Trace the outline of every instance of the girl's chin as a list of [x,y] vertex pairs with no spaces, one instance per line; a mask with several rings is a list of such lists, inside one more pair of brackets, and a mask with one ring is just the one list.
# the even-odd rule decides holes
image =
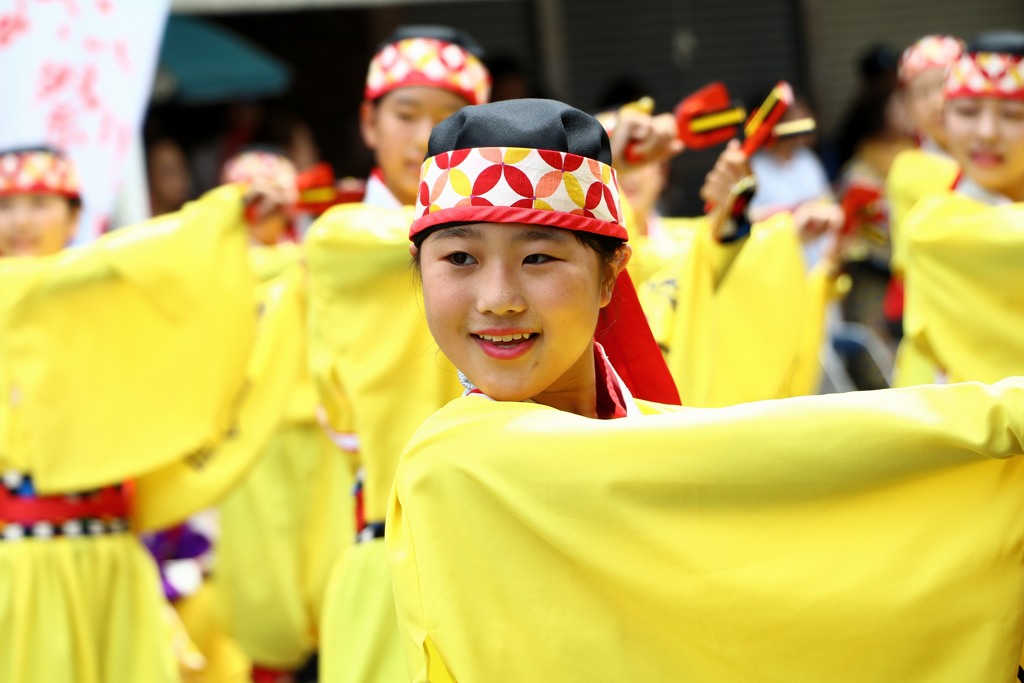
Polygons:
[[497,401],[512,402],[521,402],[531,399],[537,394],[536,390],[516,382],[513,378],[485,377],[478,383],[470,376],[470,381],[485,395]]

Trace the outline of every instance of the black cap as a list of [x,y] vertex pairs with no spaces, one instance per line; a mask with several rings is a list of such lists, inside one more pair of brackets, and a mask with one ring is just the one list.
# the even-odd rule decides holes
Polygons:
[[1014,55],[1024,57],[1024,32],[1012,31],[992,31],[975,35],[968,43],[967,48],[968,53],[988,52]]
[[517,147],[565,152],[593,159],[611,166],[610,143],[604,127],[591,115],[558,101],[543,99],[518,99],[465,107],[438,124],[432,131],[428,145],[428,157],[455,150],[488,147]]
[[437,40],[458,45],[479,59],[483,59],[484,51],[480,44],[467,33],[458,29],[446,26],[434,25],[410,25],[399,27],[384,41],[378,47],[378,52],[388,45],[405,40],[416,38],[424,38]]

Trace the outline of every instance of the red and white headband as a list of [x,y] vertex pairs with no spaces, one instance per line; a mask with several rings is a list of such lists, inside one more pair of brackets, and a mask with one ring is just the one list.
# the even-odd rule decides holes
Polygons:
[[81,198],[81,188],[78,176],[72,163],[67,157],[48,150],[27,150],[10,152],[0,154],[0,196],[31,193],[39,193],[54,194],[76,200]]
[[421,178],[410,238],[429,228],[454,222],[521,223],[543,225],[608,236],[624,240],[629,239],[624,225],[616,173],[611,167],[596,160],[565,152],[514,147],[483,147],[446,152],[427,159],[421,168]]
[[948,69],[964,52],[964,44],[962,40],[953,36],[945,35],[929,35],[918,40],[904,51],[899,61],[898,70],[899,81],[905,85],[915,77],[925,71],[935,68]]
[[974,97],[985,97],[1018,100],[1024,100],[1024,56],[997,52],[975,52],[965,54],[956,61],[946,78],[945,95],[947,99]]
[[473,105],[487,103],[490,93],[491,77],[483,63],[474,55],[460,45],[432,38],[417,37],[405,39],[387,45],[374,56],[370,64],[363,98],[373,101],[397,88],[415,86],[437,87],[454,93]]
[[254,150],[241,153],[230,159],[225,165],[222,172],[222,183],[240,183],[248,185],[258,183],[278,190],[289,206],[297,202],[299,194],[296,169],[290,160],[281,155],[266,151]]

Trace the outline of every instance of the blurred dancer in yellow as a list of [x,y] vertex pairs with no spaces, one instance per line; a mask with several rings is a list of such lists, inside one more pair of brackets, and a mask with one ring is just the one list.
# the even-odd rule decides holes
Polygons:
[[437,350],[423,319],[405,237],[418,190],[418,174],[432,126],[465,105],[486,102],[491,82],[475,42],[463,33],[443,27],[407,27],[390,36],[370,62],[361,112],[362,135],[377,161],[362,202],[337,206],[324,214],[310,228],[305,244],[311,279],[310,304],[313,370],[328,424],[339,434],[339,442],[353,453],[360,471],[357,543],[343,553],[331,574],[323,608],[321,678],[328,683],[351,681],[363,683],[402,681],[405,677],[398,636],[392,589],[382,541],[387,498],[400,452],[420,421],[462,391],[454,368]]
[[[316,649],[323,593],[331,566],[352,535],[349,465],[317,422],[317,401],[308,363],[305,272],[299,245],[287,240],[290,209],[297,198],[296,171],[284,155],[270,148],[249,150],[228,161],[224,171],[224,182],[277,187],[288,193],[289,200],[282,210],[268,215],[251,227],[253,270],[260,283],[288,282],[298,301],[297,315],[281,321],[284,329],[260,331],[267,334],[288,336],[291,341],[269,360],[264,376],[255,380],[268,382],[286,401],[283,417],[267,416],[277,421],[255,464],[220,506],[220,535],[216,547],[215,589],[225,607],[228,630],[253,663],[251,680],[261,683],[287,683]],[[281,292],[269,286],[262,290],[266,296],[281,296]],[[283,372],[288,379],[282,384],[277,377]]]
[[[891,327],[898,327],[903,315],[904,287],[903,273],[906,248],[902,224],[907,214],[921,198],[945,192],[951,187],[958,173],[958,166],[947,150],[947,139],[943,124],[943,86],[948,69],[963,53],[963,42],[957,37],[931,34],[919,40],[905,50],[899,64],[899,82],[904,104],[919,143],[918,148],[900,153],[895,157],[886,181],[886,193],[889,203],[889,221],[893,274],[886,297],[885,313]],[[935,369],[908,346],[900,345],[893,377],[894,386],[907,386],[935,381]]]
[[[816,393],[820,379],[819,349],[824,340],[827,306],[836,296],[838,234],[843,214],[834,201],[806,202],[794,213],[782,212],[750,226],[744,206],[736,207],[736,188],[746,181],[745,194],[753,190],[751,170],[737,143],[730,143],[709,174],[701,196],[719,208],[705,218],[665,220],[658,248],[652,249],[655,236],[636,236],[638,258],[646,264],[660,259],[662,267],[639,285],[640,300],[678,386],[683,406],[706,407]],[[832,242],[825,257],[811,270],[805,263],[801,246],[803,235],[825,235]],[[632,172],[623,172],[628,184]]]
[[[661,357],[641,319],[627,316],[637,302],[622,274],[630,256],[607,139],[597,120],[554,101],[525,100],[467,108],[435,128],[422,174],[431,201],[418,204],[410,233],[420,270],[425,314],[436,341],[473,387],[423,423],[401,458],[389,511],[387,542],[410,674],[417,681],[878,681],[1013,680],[1024,634],[1019,549],[1024,541],[1023,459],[1024,434],[1024,381],[840,394],[699,410],[653,403],[665,366],[638,375],[608,359],[595,339],[603,309],[617,322],[605,339],[633,351],[629,363]],[[482,189],[470,205],[455,170]]]
[[940,370],[942,379],[954,382],[967,380],[994,381],[1009,375],[1024,374],[1024,307],[1020,304],[1024,278],[1024,130],[1024,32],[995,32],[979,35],[969,43],[967,52],[955,63],[946,81],[946,126],[949,148],[963,171],[953,190],[920,202],[905,220],[907,292],[906,342]]
[[155,564],[131,532],[154,528],[156,518],[180,520],[231,485],[220,473],[238,465],[220,446],[229,441],[255,325],[254,285],[246,257],[245,194],[239,187],[223,187],[174,214],[115,232],[86,247],[62,251],[72,231],[80,201],[77,178],[69,160],[52,149],[36,148],[0,153],[0,343],[0,392],[11,399],[0,405],[0,577],[0,619],[6,636],[0,642],[0,679],[23,682],[113,683],[123,681],[177,681],[179,676]]

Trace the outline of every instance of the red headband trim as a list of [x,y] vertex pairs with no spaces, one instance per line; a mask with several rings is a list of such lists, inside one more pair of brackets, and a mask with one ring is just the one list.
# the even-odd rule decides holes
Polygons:
[[371,61],[364,91],[364,99],[372,101],[400,87],[424,86],[440,88],[454,93],[473,105],[486,103],[490,94],[491,78],[487,69],[477,57],[459,45],[431,38],[410,38],[387,45],[376,54]]
[[55,194],[70,199],[79,200],[82,195],[78,176],[71,161],[62,155],[45,150],[0,153],[0,196],[35,193]]
[[978,97],[1024,100],[1024,56],[992,52],[978,52],[966,54],[956,61],[948,74],[945,86],[945,95],[947,99]]
[[898,68],[898,75],[900,83],[905,85],[916,76],[927,70],[935,68],[947,69],[964,53],[964,43],[957,37],[946,35],[930,35],[922,38],[906,49],[901,56]]

